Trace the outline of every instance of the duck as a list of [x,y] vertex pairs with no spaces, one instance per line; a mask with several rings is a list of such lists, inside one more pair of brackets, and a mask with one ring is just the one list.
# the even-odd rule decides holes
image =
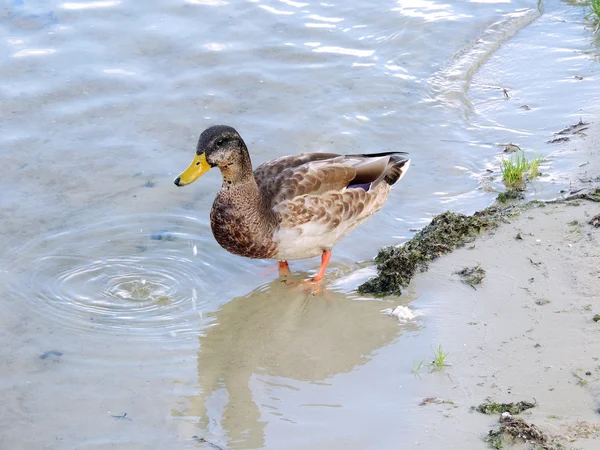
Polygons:
[[323,279],[335,244],[383,207],[389,196],[392,187],[403,178],[410,166],[410,159],[403,157],[408,153],[399,151],[364,154],[343,154],[323,152],[304,153],[276,158],[259,165],[254,171],[247,146],[236,129],[226,125],[215,125],[208,128],[200,134],[193,159],[189,167],[174,179],[174,184],[179,187],[191,184],[212,168],[218,168],[222,176],[222,184],[215,197],[210,214],[210,224],[215,239],[221,247],[233,254],[249,258],[277,260],[280,274],[290,274],[288,261],[322,256],[318,273],[307,281],[317,282]]

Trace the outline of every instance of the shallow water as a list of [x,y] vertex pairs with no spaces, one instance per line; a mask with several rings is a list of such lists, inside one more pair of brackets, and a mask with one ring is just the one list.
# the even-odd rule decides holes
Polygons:
[[[367,263],[381,246],[401,242],[443,209],[470,212],[490,204],[499,188],[498,161],[505,142],[515,142],[528,152],[549,155],[540,180],[533,185],[529,198],[557,197],[574,162],[547,141],[562,127],[598,113],[597,51],[583,20],[585,9],[560,2],[395,2],[310,3],[285,0],[235,3],[220,0],[128,2],[123,1],[59,2],[11,0],[0,6],[0,124],[2,209],[0,287],[0,386],[5,407],[0,409],[0,443],[3,448],[180,448],[201,446],[194,435],[226,448],[411,448],[411,435],[423,424],[413,408],[437,379],[419,380],[410,375],[411,366],[436,342],[435,311],[425,310],[427,291],[384,301],[358,297],[353,289],[372,272]],[[199,131],[216,122],[234,125],[244,137],[256,164],[273,157],[302,151],[323,150],[345,153],[391,150],[410,151],[413,165],[382,211],[336,247],[324,297],[308,298],[279,282],[270,262],[239,259],[220,249],[211,236],[207,214],[221,179],[212,172],[187,189],[176,189],[171,179],[190,162]],[[403,325],[380,311],[409,302],[421,316]],[[292,263],[298,278],[318,267],[317,259]]]

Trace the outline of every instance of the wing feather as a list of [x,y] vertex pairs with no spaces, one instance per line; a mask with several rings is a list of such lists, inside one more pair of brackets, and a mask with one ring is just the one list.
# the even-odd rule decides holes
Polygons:
[[279,158],[268,162],[258,167],[253,174],[263,196],[271,207],[283,201],[305,194],[319,194],[330,191],[343,189],[351,182],[356,173],[356,169],[350,164],[343,161],[347,157],[329,153],[311,153],[294,156]]
[[388,174],[397,165],[395,153],[386,153],[371,155],[341,155],[330,153],[305,153],[299,155],[277,158],[258,167],[254,173],[255,178],[266,204],[282,218],[282,225],[295,226],[306,223],[312,220],[329,227],[338,225],[340,221],[355,219],[361,215],[365,209],[368,211],[378,196],[373,191],[381,183],[385,183]]

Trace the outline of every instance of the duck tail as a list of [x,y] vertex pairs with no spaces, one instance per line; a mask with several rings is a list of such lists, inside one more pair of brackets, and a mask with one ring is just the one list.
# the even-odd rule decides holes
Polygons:
[[388,183],[391,186],[398,182],[405,174],[409,168],[410,164],[410,159],[403,158],[397,154],[393,155],[392,154],[388,163],[388,169],[385,174],[384,181]]

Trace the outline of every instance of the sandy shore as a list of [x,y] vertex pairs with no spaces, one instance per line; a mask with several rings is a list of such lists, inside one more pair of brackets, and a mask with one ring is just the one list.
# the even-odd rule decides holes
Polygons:
[[[537,406],[517,416],[539,427],[549,437],[548,446],[534,448],[557,448],[559,442],[567,448],[600,449],[600,323],[593,320],[595,314],[600,314],[600,230],[589,223],[593,216],[600,214],[600,203],[582,199],[554,204],[544,204],[526,209],[493,232],[482,236],[473,244],[433,261],[428,272],[417,274],[409,289],[419,297],[412,305],[422,311],[436,331],[435,338],[449,354],[447,359],[450,365],[436,375],[440,382],[431,388],[431,398],[437,399],[425,403],[422,408],[426,426],[415,437],[415,445],[424,448],[486,448],[482,440],[490,429],[498,429],[499,414],[487,416],[470,410],[470,406],[479,404],[489,397],[498,402],[532,401]],[[579,160],[578,169],[573,175],[571,191],[600,187],[600,125],[592,124],[585,137],[573,139],[560,153]],[[474,288],[462,282],[456,271],[478,265],[487,272],[483,282]],[[426,368],[422,377],[431,377]]]

